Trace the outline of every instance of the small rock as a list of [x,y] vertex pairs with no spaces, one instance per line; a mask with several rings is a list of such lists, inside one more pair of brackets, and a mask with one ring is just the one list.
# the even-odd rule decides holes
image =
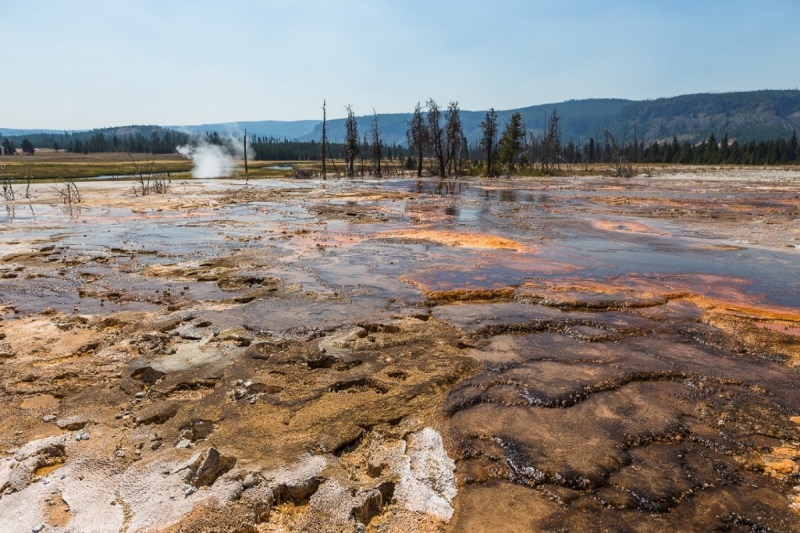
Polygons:
[[236,464],[236,458],[223,456],[214,448],[210,448],[199,457],[190,467],[189,472],[185,479],[186,483],[196,487],[212,485],[218,477],[227,472]]
[[84,431],[79,432],[75,437],[76,441],[86,441],[90,439],[89,434]]
[[46,422],[50,422],[56,419],[56,416],[54,415],[47,415],[43,417],[43,421]]
[[140,392],[137,392],[134,396],[136,397],[134,398],[140,399],[144,397],[144,393]]
[[184,493],[185,497],[187,497],[197,492],[197,488],[191,485],[185,485],[183,491],[184,489]]
[[89,420],[85,415],[76,415],[57,420],[56,425],[61,429],[71,431],[81,430],[85,427]]
[[253,385],[253,382],[251,381],[246,381],[248,382],[244,382],[243,386],[248,389]]
[[249,473],[244,479],[242,484],[245,489],[248,489],[259,484],[259,481],[257,477],[251,473]]
[[51,482],[47,479],[44,479],[43,481],[43,485],[46,485],[50,483]]
[[120,458],[124,458],[126,454],[124,449],[120,449],[122,450],[119,450],[115,453],[116,457]]
[[44,530],[45,526],[44,524],[40,524],[40,525],[34,527],[32,530],[33,533],[39,533]]
[[136,422],[141,425],[158,424],[162,424],[176,415],[178,410],[177,405],[170,403],[158,403],[142,410],[136,418]]
[[185,449],[190,448],[191,442],[189,439],[183,439],[175,446],[176,448]]

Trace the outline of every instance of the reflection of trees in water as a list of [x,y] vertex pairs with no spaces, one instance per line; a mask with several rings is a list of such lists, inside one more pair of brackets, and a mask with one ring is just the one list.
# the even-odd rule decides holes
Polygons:
[[436,182],[418,180],[412,188],[413,192],[429,194],[435,194],[439,196],[451,196],[460,195],[465,190],[465,186],[464,182],[457,180],[449,180],[441,179]]
[[[6,222],[13,222],[16,217],[16,205],[12,204],[6,204],[5,209],[6,207]],[[31,218],[36,222],[36,216],[32,204],[28,204],[31,214]]]
[[70,203],[62,206],[62,212],[71,218],[79,218],[81,215],[81,210],[82,210],[81,206]]

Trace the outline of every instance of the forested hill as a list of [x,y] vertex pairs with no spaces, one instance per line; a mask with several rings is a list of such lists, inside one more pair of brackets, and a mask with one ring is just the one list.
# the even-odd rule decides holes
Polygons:
[[716,132],[718,136],[727,133],[730,138],[742,141],[790,138],[794,130],[800,130],[800,90],[782,91],[766,91],[714,94],[700,94],[633,103],[625,107],[609,127],[618,136],[628,130],[629,141],[632,134],[632,124],[637,123],[637,138],[649,141],[671,139],[674,135],[681,141],[697,142]]
[[[556,108],[560,117],[561,137],[565,143],[572,139],[577,144],[589,138],[600,138],[606,128],[622,142],[631,142],[635,138],[647,142],[671,140],[675,136],[679,141],[700,142],[713,133],[721,136],[727,133],[731,139],[743,141],[789,138],[794,130],[800,130],[800,90],[710,94],[698,94],[644,101],[613,99],[574,100],[509,110],[497,111],[501,125],[515,112],[520,112],[529,131],[541,133],[546,117]],[[412,116],[408,114],[378,115],[382,135],[387,145],[405,141],[406,122]],[[479,139],[479,125],[486,112],[461,111],[465,133],[470,141]],[[333,140],[344,139],[344,119],[328,121],[329,136]],[[372,116],[357,117],[359,132],[367,132]],[[321,133],[321,124],[304,138],[319,140]],[[443,107],[448,102],[437,102]]]
[[174,153],[177,146],[188,143],[190,139],[190,134],[168,129],[158,126],[126,126],[120,127],[71,132],[48,132],[30,131],[23,134],[16,130],[17,135],[5,135],[15,146],[20,146],[23,140],[27,139],[37,148],[51,148],[73,152],[95,153],[100,152]]
[[[598,99],[576,100],[498,111],[500,126],[515,112],[520,112],[529,132],[541,134],[546,117],[556,108],[560,117],[561,140],[566,144],[571,140],[577,145],[586,143],[589,138],[601,139],[606,128],[623,144],[638,140],[646,143],[670,141],[675,137],[681,142],[700,143],[713,133],[720,138],[726,134],[733,140],[743,142],[789,138],[794,130],[800,130],[800,90],[766,90],[750,92],[688,95],[644,101],[617,99]],[[221,136],[240,135],[246,128],[249,134],[256,136],[318,141],[321,137],[321,122],[313,120],[289,121],[238,122],[179,127],[172,129],[155,126],[133,126],[67,133],[9,130],[0,129],[0,136],[5,135],[17,143],[27,136],[37,147],[51,147],[55,141],[65,148],[79,140],[84,151],[88,142],[95,145],[116,140],[121,148],[132,150],[152,145],[156,151],[172,150],[168,145],[176,141],[184,144],[189,134],[217,132]],[[404,144],[407,125],[415,102],[408,102],[408,113],[378,115],[383,142],[388,145]],[[480,137],[480,124],[487,111],[462,111],[463,131],[471,143]],[[334,143],[344,140],[344,119],[328,120],[329,139]],[[361,135],[368,132],[373,116],[358,116],[358,128]],[[440,100],[439,105],[445,109],[448,103]]]
[[[590,100],[575,100],[554,104],[540,105],[517,109],[498,111],[498,118],[501,125],[515,112],[520,112],[529,131],[543,128],[544,119],[556,108],[561,119],[562,135],[566,140],[573,135],[577,138],[582,135],[586,138],[597,135],[598,128],[605,128],[611,117],[615,117],[632,101],[617,99],[594,99]],[[386,144],[406,143],[407,122],[411,117],[411,113],[406,114],[378,114],[381,136]],[[461,116],[464,132],[469,140],[477,140],[480,136],[480,123],[484,118],[486,111],[469,111],[461,110]],[[345,119],[328,120],[328,133],[332,140],[344,140],[345,128]],[[371,126],[372,116],[357,117],[359,131],[363,135]],[[321,135],[321,123],[305,139],[319,140]],[[449,102],[438,102],[441,106],[445,107]]]

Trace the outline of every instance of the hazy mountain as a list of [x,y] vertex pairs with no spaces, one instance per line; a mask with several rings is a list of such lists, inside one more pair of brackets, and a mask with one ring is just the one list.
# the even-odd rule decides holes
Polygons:
[[[614,99],[593,99],[540,105],[517,109],[497,111],[498,120],[501,125],[515,112],[520,111],[529,131],[542,130],[545,118],[556,108],[561,119],[562,136],[566,139],[573,135],[578,142],[580,136],[588,137],[592,135],[598,135],[602,128],[616,118],[625,107],[633,102],[628,100]],[[379,126],[384,142],[391,144],[400,143],[405,145],[406,139],[407,122],[413,114],[378,114]],[[461,117],[465,134],[470,141],[480,139],[480,125],[487,111],[461,111]],[[345,133],[345,118],[328,121],[329,138],[333,141],[343,140]],[[359,132],[361,136],[371,128],[372,116],[361,116],[357,118]],[[303,138],[317,140],[321,139],[321,124],[318,124],[311,133]],[[439,102],[441,106],[446,106],[447,102]]]
[[4,128],[0,128],[0,135],[8,137],[17,136],[21,136],[33,134],[58,134],[65,132],[62,130],[32,129],[20,129]]
[[233,122],[227,123],[207,124],[188,126],[170,126],[169,129],[192,133],[216,132],[222,135],[242,135],[246,129],[249,135],[269,137],[294,139],[306,136],[320,121],[316,120],[282,121],[265,120],[265,121]]
[[726,132],[731,139],[748,140],[770,140],[782,137],[789,138],[794,130],[800,130],[800,91],[794,90],[779,91],[764,91],[712,94],[696,94],[632,103],[624,108],[608,128],[617,135],[626,135],[628,140],[633,140],[632,124],[637,123],[637,137],[648,141],[670,139],[675,135],[680,140],[696,141],[706,138],[712,133],[720,137]]
[[[621,141],[632,141],[634,137],[647,142],[668,140],[674,136],[694,143],[714,133],[720,137],[726,133],[733,139],[744,141],[788,138],[795,129],[800,130],[800,90],[769,90],[737,93],[697,94],[643,101],[616,99],[597,99],[577,100],[498,111],[500,126],[516,111],[520,112],[529,131],[540,134],[545,120],[556,108],[560,117],[562,139],[565,143],[572,139],[578,144],[591,136],[600,139],[607,128]],[[249,135],[307,140],[321,139],[321,124],[320,120],[274,121],[269,120],[169,127],[175,130],[189,133],[216,132],[222,135],[241,135],[246,128]],[[411,112],[398,114],[378,114],[383,141],[388,144],[405,143],[406,124],[411,116]],[[470,142],[480,138],[480,122],[487,111],[461,111],[464,130]],[[128,126],[91,131],[112,135],[141,134],[147,136],[158,126]],[[334,142],[344,139],[344,118],[328,121],[329,138]],[[45,132],[58,134],[63,132],[46,130],[12,130],[0,128],[0,134],[17,137]],[[357,117],[360,136],[369,130],[372,116]],[[448,102],[438,102],[445,108]]]
[[[790,137],[793,130],[800,130],[800,91],[759,91],[755,92],[689,95],[645,101],[634,101],[618,99],[599,99],[577,100],[498,111],[498,120],[501,125],[515,112],[520,112],[529,131],[541,134],[546,118],[556,109],[560,118],[562,139],[565,143],[572,139],[577,143],[590,137],[601,138],[606,128],[621,141],[631,141],[635,138],[648,142],[668,140],[677,135],[679,140],[698,141],[714,133],[720,137],[727,132],[732,139],[746,140],[765,140]],[[382,136],[387,144],[405,143],[406,122],[412,117],[408,114],[378,115]],[[462,111],[462,120],[465,133],[471,142],[480,138],[480,124],[486,111]],[[344,119],[328,121],[328,129],[331,140],[344,139]],[[372,116],[357,117],[359,133],[363,135],[371,126]],[[321,135],[321,123],[305,138],[318,140]]]

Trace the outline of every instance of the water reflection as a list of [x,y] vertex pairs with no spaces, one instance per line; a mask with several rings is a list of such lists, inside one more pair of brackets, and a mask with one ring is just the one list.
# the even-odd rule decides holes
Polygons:
[[429,194],[441,196],[459,196],[469,188],[463,181],[453,180],[442,180],[434,181],[418,180],[410,186],[410,191],[422,194]]

